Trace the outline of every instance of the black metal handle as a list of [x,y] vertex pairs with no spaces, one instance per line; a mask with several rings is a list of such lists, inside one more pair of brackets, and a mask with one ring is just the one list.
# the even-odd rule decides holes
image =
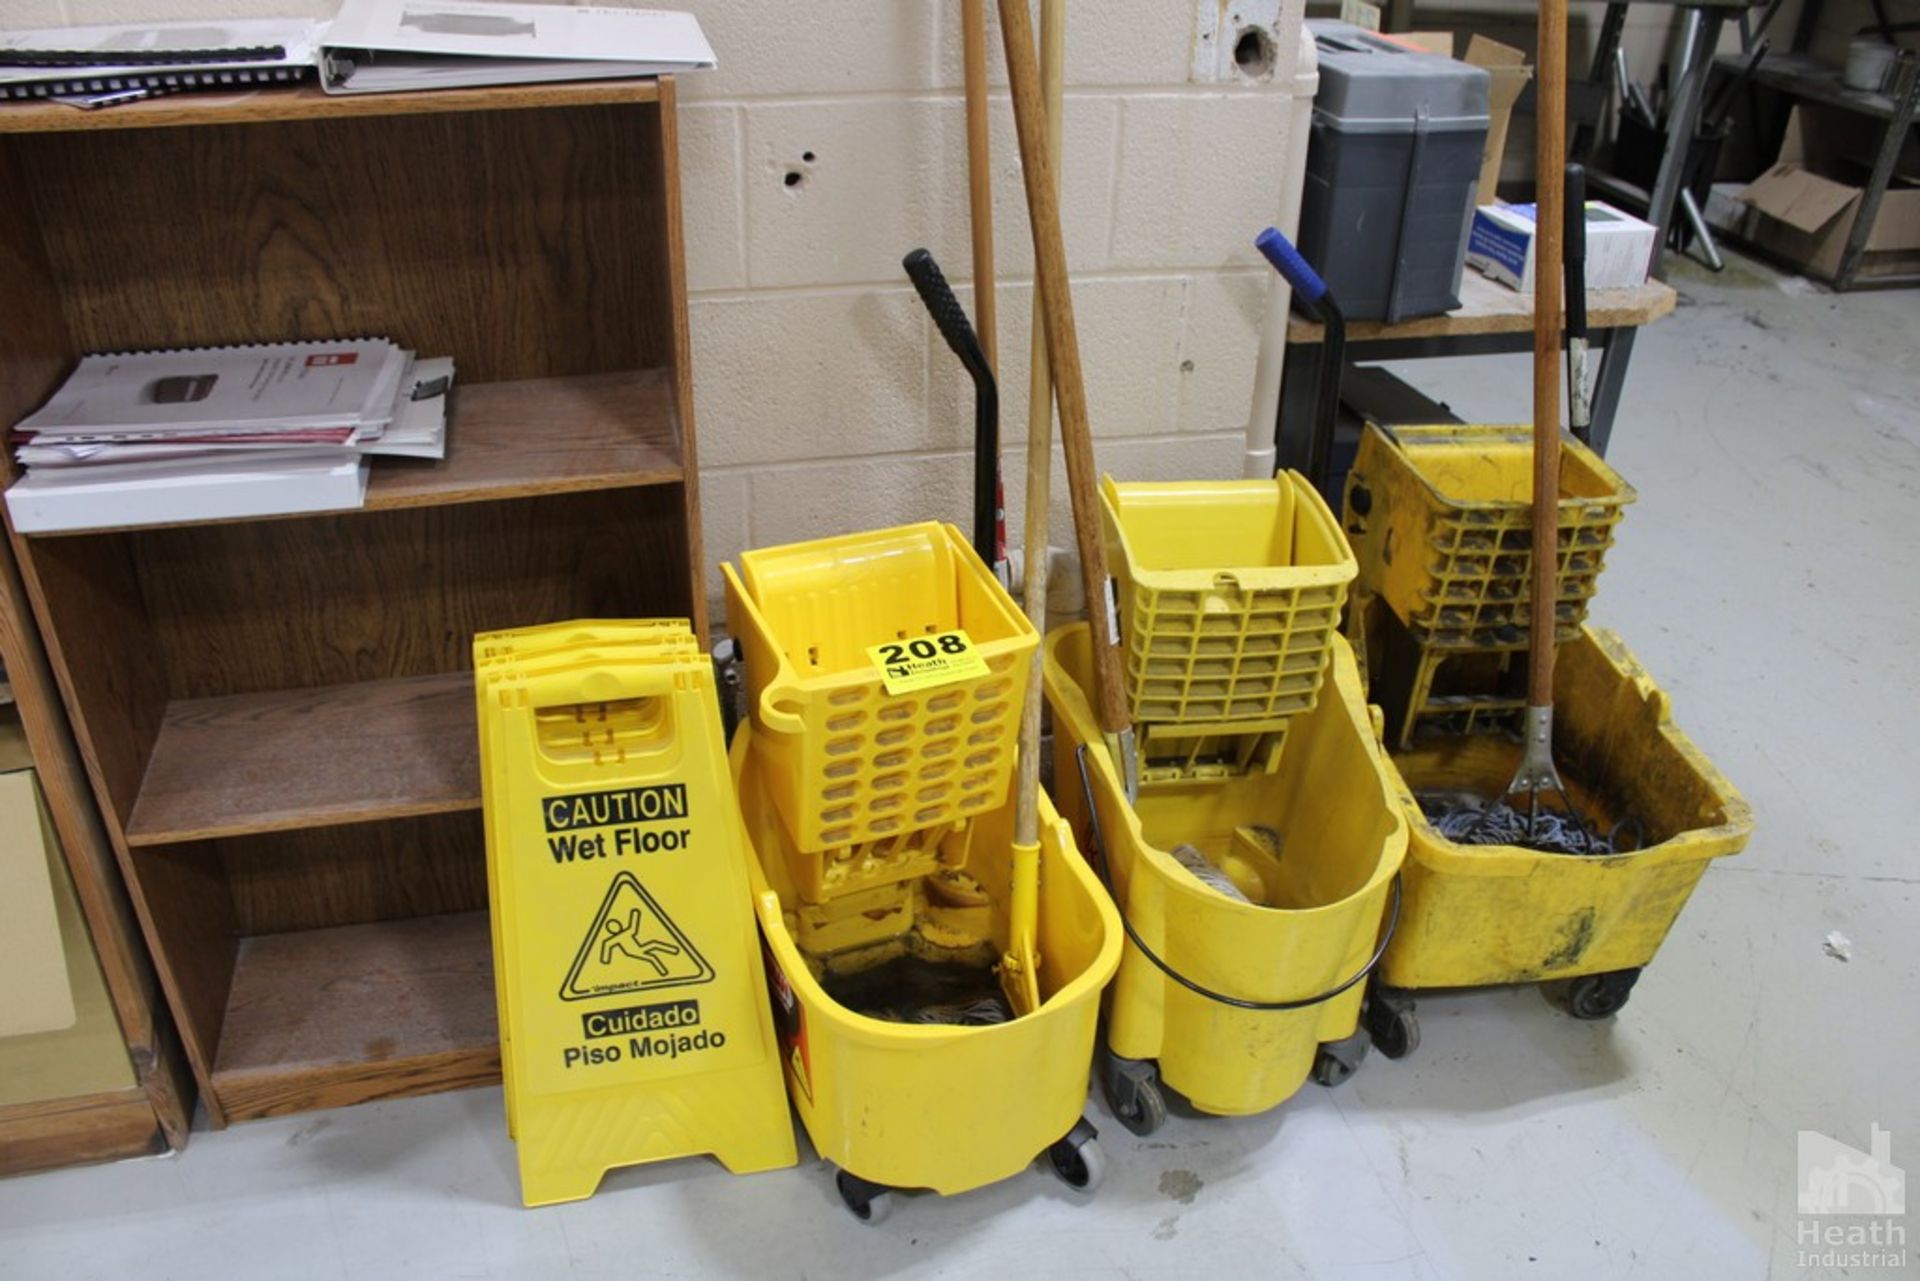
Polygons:
[[931,253],[926,248],[917,248],[903,258],[902,265],[945,341],[971,372],[986,368],[985,355],[969,319]]
[[945,341],[963,363],[975,386],[974,546],[984,563],[992,567],[999,557],[999,416],[996,379],[973,327],[932,254],[926,248],[916,248],[902,259],[903,267]]
[[1587,339],[1586,288],[1586,227],[1585,208],[1586,178],[1584,166],[1578,163],[1568,163],[1565,173],[1565,206],[1564,264],[1566,323],[1566,336],[1570,339]]

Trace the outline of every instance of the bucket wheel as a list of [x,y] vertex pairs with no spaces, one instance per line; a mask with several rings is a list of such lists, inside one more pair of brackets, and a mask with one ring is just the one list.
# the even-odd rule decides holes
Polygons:
[[1047,1147],[1045,1155],[1049,1170],[1073,1191],[1089,1195],[1097,1190],[1106,1176],[1106,1161],[1097,1139],[1097,1131],[1091,1123],[1082,1117],[1064,1138]]
[[1642,972],[1640,967],[1581,976],[1570,981],[1566,994],[1569,1013],[1576,1019],[1591,1021],[1607,1018],[1618,1012],[1626,1003]]
[[1419,1029],[1413,998],[1405,991],[1376,983],[1369,990],[1363,1015],[1363,1023],[1374,1047],[1389,1059],[1401,1059],[1411,1054],[1419,1045]]
[[1167,1114],[1165,1098],[1158,1081],[1157,1068],[1151,1060],[1123,1059],[1102,1048],[1100,1055],[1100,1082],[1107,1102],[1116,1119],[1133,1134],[1144,1137],[1152,1134],[1164,1124]]
[[878,1225],[888,1218],[893,1209],[894,1195],[892,1188],[862,1179],[845,1170],[838,1170],[836,1174],[836,1188],[847,1210],[859,1221],[870,1226]]
[[1338,1041],[1323,1043],[1318,1047],[1310,1075],[1316,1084],[1330,1088],[1344,1083],[1357,1069],[1367,1056],[1371,1041],[1370,1033],[1364,1028]]

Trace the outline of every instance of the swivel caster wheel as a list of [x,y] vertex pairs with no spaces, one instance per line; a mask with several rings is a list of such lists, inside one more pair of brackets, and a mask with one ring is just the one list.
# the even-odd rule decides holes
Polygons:
[[1566,994],[1569,1012],[1574,1018],[1586,1021],[1600,1020],[1612,1016],[1625,1006],[1642,972],[1640,968],[1635,968],[1581,976],[1569,982]]
[[1050,1171],[1072,1190],[1090,1196],[1104,1181],[1106,1174],[1106,1160],[1097,1140],[1097,1131],[1083,1117],[1064,1138],[1049,1146],[1045,1154]]
[[855,1218],[864,1224],[872,1226],[882,1223],[890,1216],[895,1201],[892,1190],[882,1185],[867,1181],[844,1170],[836,1172],[836,1187],[844,1205]]
[[1167,1109],[1164,1095],[1158,1083],[1157,1069],[1151,1061],[1122,1059],[1103,1049],[1100,1054],[1100,1082],[1107,1102],[1116,1119],[1133,1134],[1144,1137],[1155,1133],[1166,1121]]
[[1320,1044],[1311,1072],[1312,1079],[1316,1084],[1330,1088],[1340,1085],[1350,1078],[1367,1056],[1370,1046],[1370,1034],[1363,1029],[1342,1040]]
[[1376,985],[1368,994],[1363,1018],[1365,1027],[1374,1047],[1389,1059],[1401,1059],[1411,1054],[1419,1045],[1419,1028],[1412,997],[1402,991]]

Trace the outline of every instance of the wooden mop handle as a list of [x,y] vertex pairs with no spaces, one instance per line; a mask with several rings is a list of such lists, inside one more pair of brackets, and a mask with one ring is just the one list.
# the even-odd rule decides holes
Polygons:
[[1128,730],[1130,721],[1123,690],[1113,619],[1108,609],[1107,569],[1083,379],[1069,287],[1054,167],[1046,136],[1046,114],[1039,87],[1034,40],[1027,0],[998,0],[1033,240],[1041,310],[1052,371],[1077,543],[1092,634],[1098,711],[1102,729],[1110,734]]
[[1533,402],[1534,444],[1531,621],[1529,632],[1529,705],[1538,709],[1553,704],[1556,618],[1561,411],[1562,273],[1563,269],[1567,0],[1541,0],[1537,78],[1537,116]]
[[997,348],[997,320],[990,170],[985,0],[964,0],[962,9],[964,77],[966,89],[966,123],[976,330],[990,366],[998,375]]

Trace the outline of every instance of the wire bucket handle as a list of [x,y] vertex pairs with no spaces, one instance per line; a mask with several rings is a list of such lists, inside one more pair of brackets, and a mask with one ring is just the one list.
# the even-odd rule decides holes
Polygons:
[[1089,744],[1081,743],[1076,750],[1076,760],[1090,824],[1098,874],[1114,898],[1117,911],[1128,940],[1163,974],[1204,999],[1234,1008],[1259,1012],[1284,1012],[1305,1009],[1330,1001],[1365,980],[1381,962],[1396,932],[1403,902],[1400,876],[1396,873],[1391,883],[1392,899],[1386,928],[1374,953],[1358,971],[1337,985],[1314,996],[1283,1001],[1256,1001],[1224,994],[1202,985],[1174,969],[1143,940],[1128,917],[1124,905],[1113,891],[1103,832],[1086,762]]

